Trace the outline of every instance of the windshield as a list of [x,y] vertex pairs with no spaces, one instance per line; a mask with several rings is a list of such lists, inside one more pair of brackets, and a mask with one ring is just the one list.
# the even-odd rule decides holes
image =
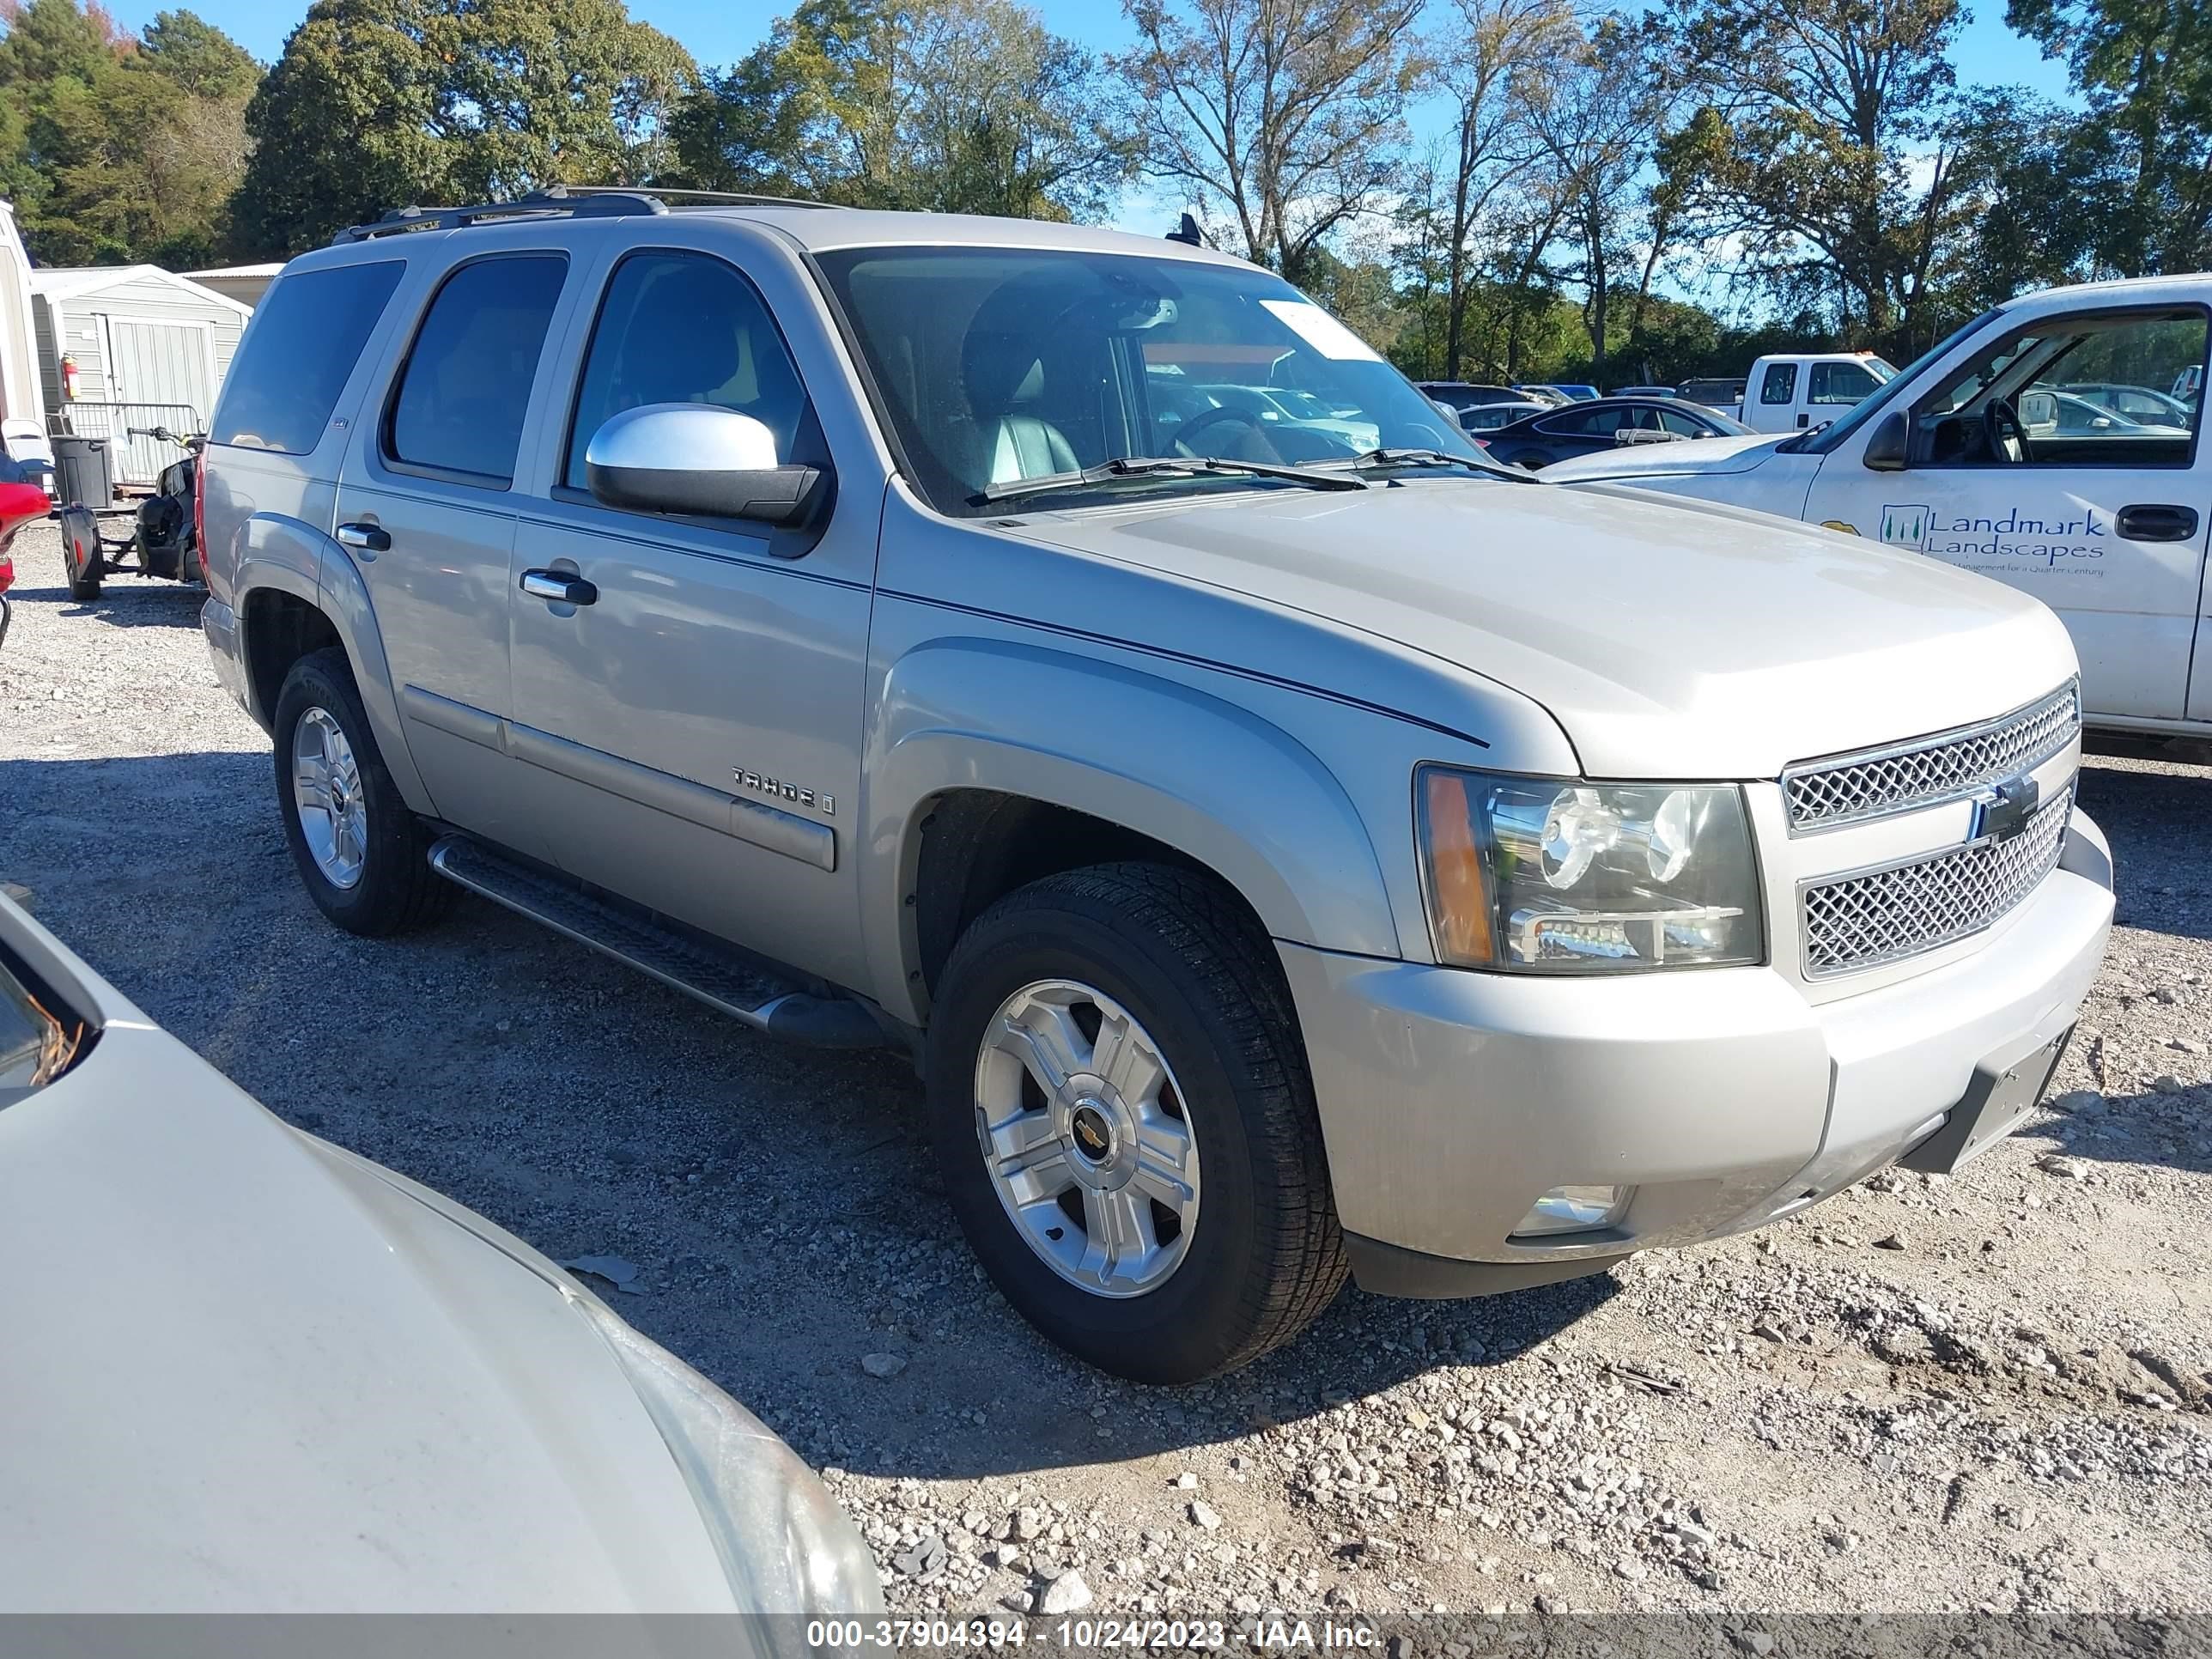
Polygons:
[[[1377,447],[1432,450],[1476,462],[1478,455],[1455,425],[1372,349],[1278,277],[1257,268],[1139,254],[975,246],[868,248],[827,252],[818,260],[875,381],[918,487],[938,511],[966,516],[1004,510],[986,498],[1024,480],[1058,477],[1122,458],[1182,457],[1298,466],[1350,460]],[[1296,486],[1248,474],[1171,471],[1072,483],[1047,499],[1069,506],[1090,494],[1192,493]]]
[[1966,323],[1931,347],[1901,370],[1893,368],[1886,361],[1875,357],[1864,360],[1888,375],[1874,393],[1861,399],[1839,418],[1810,432],[1785,440],[1778,448],[1825,455],[1880,414],[1918,378],[1919,372],[1929,367],[2000,313],[2001,307],[1993,307]]

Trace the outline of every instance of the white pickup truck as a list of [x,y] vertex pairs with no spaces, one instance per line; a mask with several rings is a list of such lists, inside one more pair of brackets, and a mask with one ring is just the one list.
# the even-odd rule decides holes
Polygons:
[[1754,362],[1741,398],[1741,419],[1758,432],[1773,433],[1801,430],[1833,420],[1886,384],[1898,371],[1885,360],[1867,351],[1764,356]]
[[[1547,482],[1615,481],[1808,520],[1990,576],[2046,602],[2067,624],[2080,655],[2085,719],[2103,728],[2179,736],[2212,736],[2212,604],[2205,586],[2207,515],[2212,515],[2212,459],[2200,447],[2201,386],[2212,306],[2212,277],[2197,274],[2058,289],[2009,302],[1969,323],[1831,423],[1788,434],[1602,453],[1547,468]],[[2162,421],[2126,413],[2129,390],[2194,387]],[[1745,418],[1751,420],[1761,392],[1755,374]]]

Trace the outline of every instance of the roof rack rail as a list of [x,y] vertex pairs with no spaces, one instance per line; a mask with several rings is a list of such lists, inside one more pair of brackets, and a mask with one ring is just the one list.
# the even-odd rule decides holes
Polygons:
[[829,204],[753,193],[595,185],[554,185],[507,202],[452,207],[410,206],[392,210],[374,222],[349,227],[333,238],[333,246],[394,234],[457,228],[505,220],[544,217],[612,217],[665,215],[672,198],[680,206],[737,205],[822,208]]
[[645,193],[674,206],[769,206],[830,210],[837,204],[816,200],[756,192],[653,186],[569,185],[562,187],[571,195],[599,195],[631,192]]
[[392,210],[372,223],[349,227],[334,238],[333,246],[357,242],[392,234],[456,228],[502,219],[555,216],[605,217],[666,214],[666,205],[651,195],[636,191],[573,192],[564,186],[556,186],[507,202],[453,207],[410,206]]

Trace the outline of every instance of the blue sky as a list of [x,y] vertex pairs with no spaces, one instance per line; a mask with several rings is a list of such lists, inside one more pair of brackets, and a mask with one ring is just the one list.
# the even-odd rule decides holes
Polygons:
[[[629,0],[630,13],[674,37],[703,65],[723,66],[743,56],[763,38],[775,18],[789,9],[793,0]],[[1971,15],[1956,54],[1963,84],[2022,85],[2057,100],[2068,95],[2063,65],[2042,58],[2035,46],[2007,28],[2003,21],[2003,0],[1967,0]],[[304,15],[307,0],[180,0],[232,34],[264,63],[275,61],[289,33]],[[1102,52],[1126,46],[1133,38],[1117,0],[1029,0],[1054,31]],[[1149,232],[1164,229],[1179,208],[1140,182],[1124,195],[1114,222],[1124,228]],[[119,24],[136,30],[172,0],[109,0]],[[1417,137],[1425,140],[1449,116],[1440,106],[1433,105],[1413,114]]]
[[[790,8],[787,0],[630,0],[631,14],[652,23],[683,43],[702,64],[721,65],[740,57],[763,36],[775,16]],[[2004,27],[2002,0],[1970,0],[1974,16],[1962,40],[1958,56],[1963,81],[1991,85],[2023,84],[2055,97],[2064,94],[2065,77],[2062,65],[2042,59],[2036,47]],[[288,33],[305,13],[304,0],[198,0],[195,9],[231,33],[264,62],[275,60]],[[1130,37],[1115,0],[1030,0],[1054,31],[1099,49],[1120,46]],[[135,29],[161,7],[148,0],[125,0],[112,7],[119,22]]]

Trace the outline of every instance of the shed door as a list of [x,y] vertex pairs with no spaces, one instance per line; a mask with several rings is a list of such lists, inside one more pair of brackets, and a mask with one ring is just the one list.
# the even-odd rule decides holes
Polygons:
[[163,468],[182,457],[182,449],[152,438],[127,438],[124,428],[166,425],[181,435],[204,431],[214,397],[212,332],[205,323],[167,323],[110,315],[102,318],[109,331],[111,397],[114,401],[114,461],[119,483],[153,485]]

